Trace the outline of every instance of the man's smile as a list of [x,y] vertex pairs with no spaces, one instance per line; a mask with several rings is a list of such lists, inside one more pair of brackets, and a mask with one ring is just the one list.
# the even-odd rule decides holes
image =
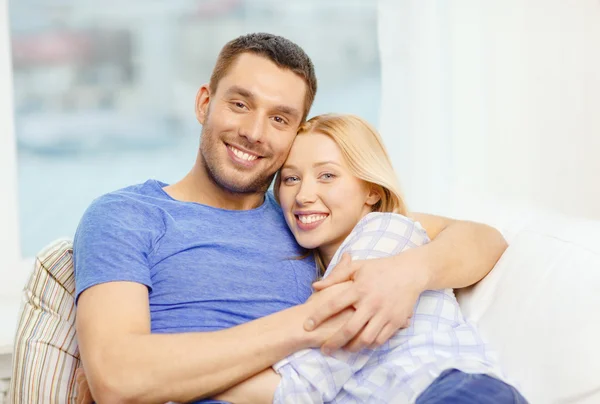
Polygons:
[[238,163],[247,167],[252,167],[257,164],[257,162],[263,157],[256,154],[239,148],[230,144],[225,143],[228,153],[230,157],[234,162]]

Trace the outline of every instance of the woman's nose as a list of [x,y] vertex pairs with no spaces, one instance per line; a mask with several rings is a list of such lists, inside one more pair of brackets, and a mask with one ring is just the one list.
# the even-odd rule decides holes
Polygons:
[[300,187],[299,191],[296,196],[296,202],[300,205],[305,205],[310,203],[314,203],[316,200],[316,193],[313,186],[309,182],[303,181]]

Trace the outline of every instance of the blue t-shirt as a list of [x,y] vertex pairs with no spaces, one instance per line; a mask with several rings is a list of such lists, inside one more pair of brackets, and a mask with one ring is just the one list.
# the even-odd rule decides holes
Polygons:
[[256,209],[243,211],[225,210],[196,203],[178,201],[170,197],[162,188],[168,185],[155,180],[149,180],[145,183],[125,188],[105,195],[94,201],[84,214],[74,238],[74,259],[77,297],[88,288],[102,283],[114,281],[129,281],[147,285],[149,292],[152,333],[171,333],[220,330],[241,324],[305,302],[311,293],[311,284],[317,275],[313,257],[301,259],[302,251],[287,227],[280,208],[271,193],[266,194],[264,203]]

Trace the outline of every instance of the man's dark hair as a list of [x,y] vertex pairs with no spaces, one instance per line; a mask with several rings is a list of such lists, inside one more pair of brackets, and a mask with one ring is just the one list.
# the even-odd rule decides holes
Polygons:
[[306,119],[315,97],[317,89],[317,83],[313,63],[301,47],[289,40],[280,36],[266,33],[253,33],[244,35],[230,41],[222,48],[212,73],[209,84],[211,92],[215,93],[221,78],[225,76],[236,58],[243,53],[252,53],[267,58],[281,68],[289,69],[305,80],[307,86],[304,115],[302,121]]

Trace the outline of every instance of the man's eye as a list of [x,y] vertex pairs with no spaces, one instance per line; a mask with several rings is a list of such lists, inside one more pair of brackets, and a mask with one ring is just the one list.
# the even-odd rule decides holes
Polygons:
[[235,102],[234,105],[239,108],[241,109],[245,109],[246,108],[245,104],[244,104],[240,102]]
[[283,120],[283,118],[279,116],[276,116],[272,118],[278,123],[280,123],[285,124],[286,122],[284,118]]

